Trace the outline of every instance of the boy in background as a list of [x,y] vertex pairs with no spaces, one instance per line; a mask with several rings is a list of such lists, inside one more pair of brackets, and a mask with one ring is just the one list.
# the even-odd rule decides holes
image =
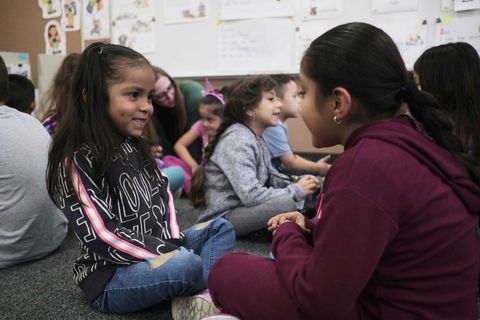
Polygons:
[[23,76],[16,74],[8,74],[9,88],[9,95],[7,100],[6,105],[19,111],[24,113],[31,114],[35,108],[35,91],[33,83],[27,78]]
[[294,154],[288,142],[288,129],[285,122],[288,118],[296,118],[299,114],[299,107],[301,99],[295,79],[288,75],[271,75],[278,85],[277,95],[282,105],[281,107],[280,122],[277,126],[267,128],[262,136],[266,142],[272,157],[272,164],[280,171],[289,174],[301,175],[307,173],[324,176],[327,172],[330,166],[327,162],[331,156],[326,156],[315,162],[306,159],[296,154]]

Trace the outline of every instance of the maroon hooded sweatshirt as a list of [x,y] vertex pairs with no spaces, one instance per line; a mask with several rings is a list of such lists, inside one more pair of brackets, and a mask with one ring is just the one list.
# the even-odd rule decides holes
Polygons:
[[[450,153],[435,144],[415,128],[410,118],[403,116],[393,120],[369,124],[355,131],[349,138],[345,146],[345,151],[336,161],[327,175],[316,218],[307,222],[310,233],[305,233],[294,223],[283,223],[273,238],[272,251],[277,260],[271,262],[245,255],[230,255],[220,260],[211,272],[209,281],[213,297],[226,312],[230,311],[244,319],[283,318],[270,310],[280,310],[291,319],[477,319],[477,285],[479,269],[479,241],[476,233],[480,211],[480,187],[471,180],[467,171]],[[261,291],[273,294],[259,296],[246,303],[222,290],[214,290],[222,287],[222,282],[232,280],[232,274],[243,280],[239,284],[229,283],[237,293],[246,289],[253,297]],[[268,270],[275,275],[264,277]]]

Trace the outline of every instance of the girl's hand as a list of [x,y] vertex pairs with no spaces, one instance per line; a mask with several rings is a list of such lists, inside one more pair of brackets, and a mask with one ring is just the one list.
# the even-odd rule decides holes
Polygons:
[[318,174],[325,176],[330,168],[332,166],[327,162],[331,157],[332,156],[328,155],[324,157],[323,157],[316,162],[317,170]]
[[315,176],[309,175],[305,175],[300,178],[297,182],[298,185],[303,189],[305,194],[308,195],[312,194],[316,192],[320,186],[320,181]]
[[280,225],[287,222],[291,222],[295,223],[300,226],[301,229],[305,232],[310,232],[310,230],[305,227],[305,216],[299,212],[295,211],[296,212],[290,212],[277,215],[271,218],[267,223],[268,230],[274,235],[276,231]]
[[152,146],[151,151],[152,149],[153,156],[156,158],[161,158],[163,155],[163,150],[162,146],[158,145],[154,146]]

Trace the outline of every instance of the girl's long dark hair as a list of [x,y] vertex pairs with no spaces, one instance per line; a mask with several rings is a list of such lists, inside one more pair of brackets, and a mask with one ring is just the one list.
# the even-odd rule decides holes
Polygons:
[[328,96],[335,87],[342,87],[348,90],[357,100],[371,118],[391,118],[398,112],[403,101],[408,102],[410,111],[417,121],[421,123],[425,131],[440,146],[448,150],[464,163],[476,183],[480,183],[479,163],[467,152],[461,141],[453,132],[453,126],[448,116],[440,111],[436,100],[426,92],[420,91],[408,90],[415,93],[405,100],[405,89],[410,86],[408,74],[401,56],[393,40],[382,30],[365,23],[348,23],[331,29],[313,41],[302,59],[301,68],[305,75],[317,84],[317,89],[322,94]]
[[[70,175],[74,153],[83,145],[89,146],[94,153],[96,164],[95,178],[98,178],[104,174],[111,164],[114,156],[123,156],[117,148],[124,141],[124,137],[119,133],[110,119],[108,112],[109,102],[108,89],[110,85],[122,81],[126,69],[132,67],[151,67],[149,62],[139,53],[129,48],[123,46],[96,42],[87,47],[82,54],[79,64],[72,78],[71,89],[68,95],[68,106],[58,124],[49,153],[47,172],[47,187],[50,197],[59,205],[55,197],[62,193],[62,187],[59,183],[62,174]],[[155,167],[149,145],[142,139],[136,139],[139,152],[139,159],[150,163],[149,169]],[[66,179],[70,186],[71,187],[71,179]]]
[[68,106],[68,95],[70,91],[72,79],[75,69],[79,64],[81,55],[78,53],[72,53],[64,58],[58,70],[55,75],[50,87],[42,100],[42,107],[45,111],[41,121],[44,121],[51,116],[55,114],[58,122],[62,117],[64,112]]
[[229,88],[225,105],[222,122],[214,135],[210,140],[205,150],[203,164],[198,167],[192,175],[191,184],[191,192],[190,199],[194,207],[199,207],[206,204],[205,192],[204,187],[206,179],[204,165],[210,158],[213,154],[222,134],[226,131],[227,128],[236,123],[245,123],[249,119],[247,112],[256,108],[262,100],[264,92],[269,90],[276,89],[277,84],[270,76],[262,75],[250,76],[236,80]]
[[462,42],[450,43],[433,47],[425,51],[418,59],[415,63],[414,68],[418,75],[421,89],[430,93],[438,99],[440,109],[450,116],[455,125],[455,131],[476,159],[480,162],[480,59],[478,53],[470,44]]

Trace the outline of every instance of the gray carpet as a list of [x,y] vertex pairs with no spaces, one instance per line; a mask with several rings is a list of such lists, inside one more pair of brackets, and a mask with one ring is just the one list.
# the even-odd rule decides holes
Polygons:
[[[109,315],[100,313],[91,307],[83,297],[81,290],[74,284],[72,273],[72,264],[79,254],[78,241],[73,233],[70,231],[65,241],[54,253],[40,260],[5,269],[0,269],[0,319],[110,319],[171,319],[169,303],[162,304],[143,311],[122,315]],[[263,256],[267,255],[270,249],[270,237],[268,233],[259,233],[244,239],[237,239],[235,251],[244,251]],[[192,225],[196,218],[192,213],[191,207],[186,199],[178,199],[176,203],[179,222],[183,230]]]

